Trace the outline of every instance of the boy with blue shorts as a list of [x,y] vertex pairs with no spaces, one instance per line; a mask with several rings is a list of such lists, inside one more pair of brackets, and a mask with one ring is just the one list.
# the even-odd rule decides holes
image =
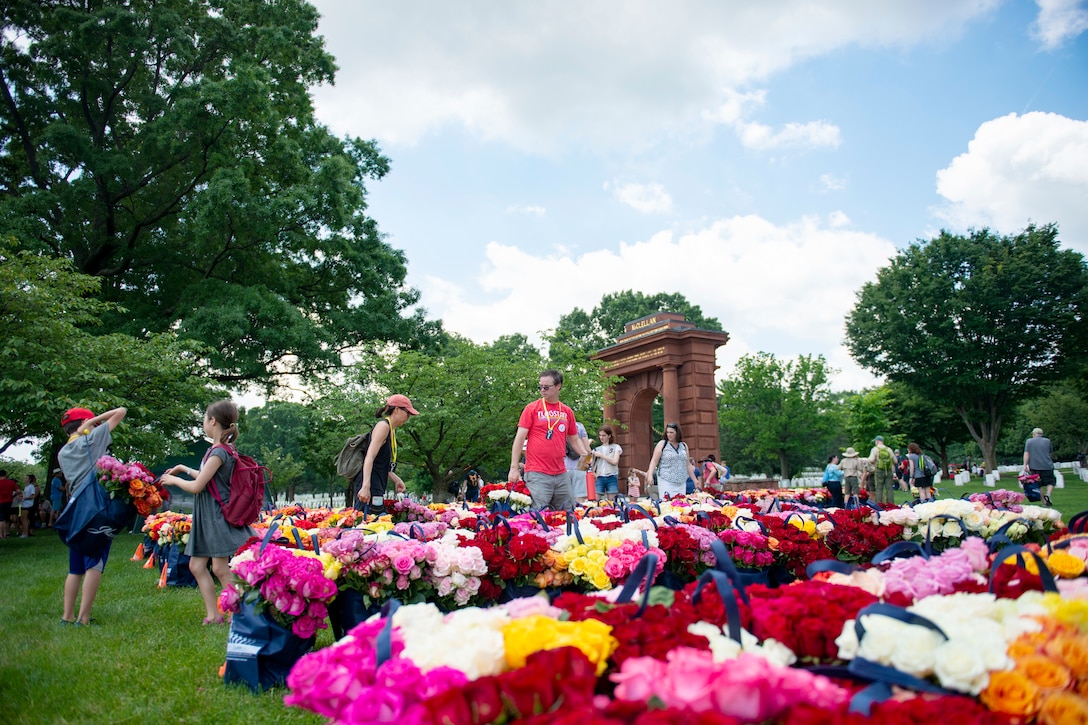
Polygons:
[[[58,462],[70,487],[70,502],[75,499],[94,471],[94,462],[107,453],[112,440],[112,432],[127,414],[126,408],[116,408],[97,416],[87,408],[72,408],[62,416],[61,425],[69,439],[58,455]],[[108,542],[101,551],[89,557],[69,547],[69,572],[65,582],[62,624],[89,625],[91,609],[100,584],[110,547]],[[76,600],[82,590],[78,618],[75,612]]]

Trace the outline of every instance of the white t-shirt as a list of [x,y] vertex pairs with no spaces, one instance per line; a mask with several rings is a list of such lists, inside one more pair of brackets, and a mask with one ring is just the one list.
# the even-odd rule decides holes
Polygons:
[[37,490],[35,484],[27,484],[24,489],[22,503],[20,504],[21,508],[29,509],[33,507],[35,499],[37,495]]
[[[619,469],[618,465],[611,464],[601,456],[596,461],[595,473],[599,476],[618,475]],[[622,448],[616,444],[601,445],[597,450],[610,457],[614,455],[622,455]]]

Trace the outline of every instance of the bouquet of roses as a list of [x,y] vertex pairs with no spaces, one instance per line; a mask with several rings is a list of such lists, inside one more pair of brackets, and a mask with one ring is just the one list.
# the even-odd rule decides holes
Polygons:
[[539,586],[538,578],[550,568],[544,557],[549,550],[548,540],[536,533],[528,532],[510,534],[502,526],[491,529],[484,529],[471,538],[467,535],[460,534],[461,546],[479,549],[487,568],[487,575],[480,584],[479,593],[486,600],[497,601],[507,584],[520,587],[527,586]]
[[124,463],[109,455],[103,455],[95,464],[99,480],[112,498],[120,498],[135,505],[140,515],[147,516],[155,509],[162,505],[164,491],[161,484],[156,483],[156,476],[140,462]]
[[311,552],[299,549],[288,549],[275,545],[268,545],[261,551],[261,542],[254,541],[231,560],[230,567],[239,580],[238,588],[224,587],[219,599],[220,607],[224,612],[239,612],[241,599],[255,603],[258,611],[266,612],[284,627],[290,627],[295,635],[304,638],[312,637],[318,629],[326,629],[327,605],[338,593],[331,555],[317,556]]
[[792,515],[788,521],[778,517],[770,515],[763,517],[762,521],[767,528],[770,536],[777,540],[776,561],[781,564],[795,577],[804,578],[809,564],[815,561],[826,559],[833,559],[834,555],[818,535],[816,522],[808,518],[802,519]]
[[835,526],[826,534],[824,542],[838,560],[850,562],[860,561],[867,562],[875,555],[893,543],[903,539],[904,527],[897,523],[880,524],[873,521],[870,513],[863,509],[829,511],[828,516]]
[[531,494],[527,486],[522,480],[511,483],[500,483],[484,485],[481,489],[480,500],[490,506],[504,503],[510,506],[513,511],[518,512],[528,509],[532,503]]
[[424,505],[409,499],[396,500],[392,506],[391,511],[393,523],[408,522],[418,522],[422,523],[434,521],[438,518],[436,512]]
[[847,620],[853,620],[861,609],[878,601],[877,597],[859,588],[816,581],[801,581],[774,589],[758,585],[747,588],[751,609],[751,631],[760,640],[773,639],[787,646],[805,663],[830,663],[838,659],[838,646],[835,642]]
[[738,566],[748,568],[763,568],[771,566],[774,562],[775,553],[771,548],[771,542],[769,538],[761,533],[734,529],[726,529],[718,534],[718,538],[725,544],[733,560]]
[[331,556],[339,566],[339,586],[363,593],[366,606],[382,603],[393,596],[404,602],[424,602],[435,590],[429,576],[430,565],[437,558],[437,552],[425,543],[415,540],[387,539],[379,541],[359,530],[350,530],[343,533],[339,539],[324,545],[322,554]]
[[142,531],[147,534],[154,541],[162,545],[173,544],[186,545],[188,541],[192,525],[192,516],[169,511],[147,516]]

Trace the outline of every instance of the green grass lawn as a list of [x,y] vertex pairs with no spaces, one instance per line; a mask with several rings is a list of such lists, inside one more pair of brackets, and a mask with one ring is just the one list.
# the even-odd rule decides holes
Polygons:
[[[1053,507],[1061,512],[1063,522],[1067,522],[1072,515],[1088,509],[1088,483],[1084,483],[1067,469],[1064,473],[1065,487],[1061,489],[1055,489],[1052,496]],[[992,489],[983,485],[984,478],[972,477],[970,483],[958,487],[950,481],[942,482],[939,487],[938,498],[959,498],[966,493],[990,492],[1002,488],[1012,491],[1021,491],[1014,474],[1002,474],[1002,478]],[[907,492],[899,491],[895,494],[895,501],[900,504],[908,501],[910,497]]]
[[[202,626],[203,609],[197,589],[157,588],[157,573],[128,560],[142,537],[127,535],[116,540],[94,611],[96,626],[79,628],[60,625],[63,583],[67,570],[67,550],[51,530],[39,530],[34,538],[0,540],[0,576],[5,593],[0,602],[3,642],[0,653],[0,721],[7,723],[136,723],[165,722],[217,723],[320,723],[323,718],[282,705],[283,689],[254,695],[243,687],[224,686],[217,673],[225,657],[227,628]],[[1088,508],[1088,485],[1067,476],[1067,488],[1055,490],[1053,501],[1065,519]],[[943,498],[987,490],[979,478],[964,486],[943,485],[938,495]],[[326,629],[319,634],[317,647],[328,646],[332,634]],[[1018,491],[1014,476],[998,486]],[[898,491],[896,501],[904,503],[908,494]]]
[[[225,658],[227,627],[202,627],[203,606],[196,588],[157,588],[157,573],[128,560],[143,536],[125,535],[116,539],[93,613],[95,626],[82,628],[60,625],[64,579],[67,573],[67,549],[52,530],[40,530],[30,539],[9,538],[0,542],[0,576],[5,594],[0,598],[3,645],[0,649],[0,721],[7,723],[133,723],[174,722],[201,723],[322,723],[325,719],[283,704],[284,689],[254,695],[245,687],[225,686],[217,673]],[[330,644],[331,633],[322,631],[317,646]]]

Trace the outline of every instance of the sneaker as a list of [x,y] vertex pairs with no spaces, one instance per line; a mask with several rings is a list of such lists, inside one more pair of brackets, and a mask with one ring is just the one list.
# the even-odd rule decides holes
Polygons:
[[24,539],[30,537],[26,534],[22,534],[24,535],[20,535],[19,538]]
[[1051,505],[1052,507],[1052,501],[1049,495],[1044,494],[1043,498],[1046,506],[1050,507]]

